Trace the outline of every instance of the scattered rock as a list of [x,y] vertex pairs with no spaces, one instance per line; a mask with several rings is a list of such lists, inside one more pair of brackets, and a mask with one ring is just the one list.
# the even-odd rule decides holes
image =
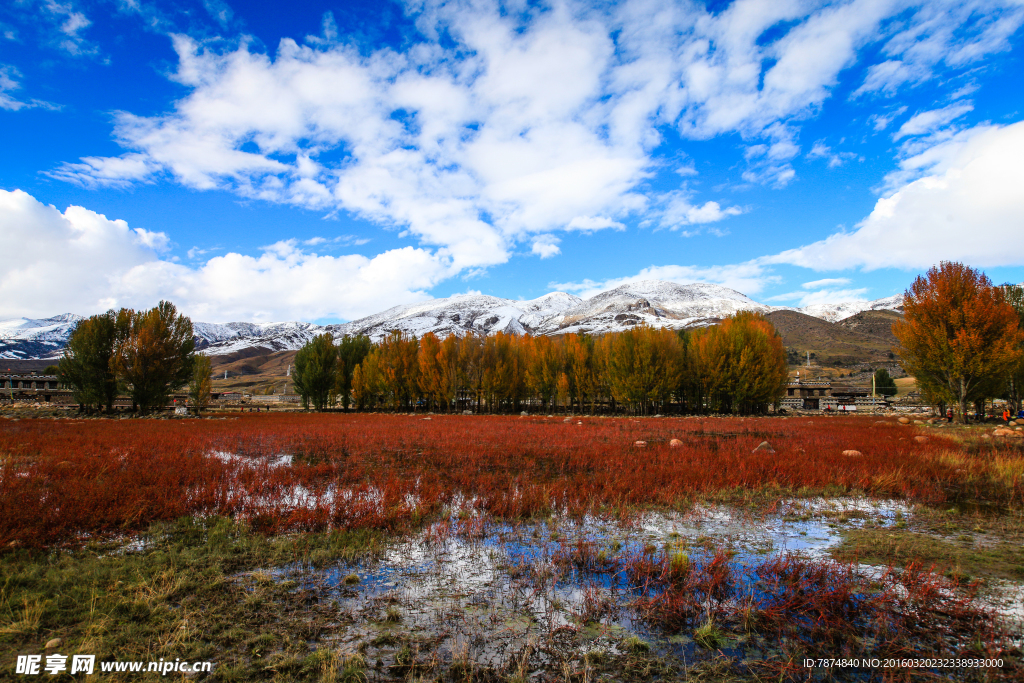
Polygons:
[[671,448],[681,447],[683,444],[681,440],[677,439],[672,439],[669,444]]
[[842,453],[843,456],[852,457],[858,457],[864,455],[860,451],[851,449],[847,450],[844,450]]
[[775,453],[775,451],[772,447],[768,441],[763,441],[752,451],[753,453],[762,452],[771,453]]
[[918,443],[926,443],[928,442],[928,438],[922,435],[918,435],[914,437],[914,441]]
[[647,446],[647,442],[646,441],[638,440],[639,441],[635,441],[634,446],[638,448],[643,448]]
[[464,410],[462,414],[465,415],[473,415],[473,411],[471,410]]
[[911,420],[909,418],[905,417],[899,417],[897,421],[901,424],[906,425],[906,424],[910,424]]
[[528,412],[524,410],[524,411],[521,412],[521,416],[525,417],[528,416]]
[[432,420],[432,418],[430,417],[426,417],[421,419],[425,420]]
[[1009,426],[1017,426],[1018,424],[1019,423],[1015,420],[1010,420],[1008,423]]
[[914,420],[913,423],[919,425],[925,424],[925,422],[921,420]]
[[583,426],[583,422],[581,421],[577,421],[577,425]]
[[47,650],[53,649],[62,646],[62,638],[53,638],[46,642],[44,647]]
[[981,439],[985,440],[989,440],[991,439],[991,435],[987,434],[982,434]]
[[565,423],[570,423],[572,422],[572,418],[571,417],[567,417],[562,421]]

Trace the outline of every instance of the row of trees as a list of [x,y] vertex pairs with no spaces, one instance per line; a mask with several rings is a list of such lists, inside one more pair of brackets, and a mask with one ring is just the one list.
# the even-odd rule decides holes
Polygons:
[[683,410],[750,413],[764,412],[783,395],[788,372],[781,339],[770,322],[759,314],[742,312],[716,326],[684,332],[642,326],[596,338],[585,334],[567,334],[556,337],[500,334],[489,336],[450,336],[441,339],[430,332],[418,339],[395,331],[375,345],[366,337],[344,337],[337,345],[330,333],[317,336],[297,353],[293,375],[295,386],[305,405],[320,410],[339,402],[345,407],[407,409],[417,405],[445,411],[466,407],[493,412],[518,411],[527,403],[549,409],[594,410],[597,403],[616,403],[638,413],[665,412],[671,402]]
[[188,385],[191,405],[198,411],[209,403],[211,384],[211,366],[209,357],[196,354],[193,327],[189,318],[178,314],[174,304],[162,300],[157,307],[143,311],[121,308],[80,321],[72,332],[58,365],[58,376],[64,385],[70,387],[77,402],[86,409],[98,408],[110,411],[117,396],[125,392],[132,397],[133,408],[146,412],[166,404],[172,393]]
[[974,405],[977,414],[983,413],[985,399],[1004,396],[1010,400],[1014,411],[1019,410],[1024,379],[1024,288],[1012,285],[994,286],[985,274],[959,263],[943,262],[917,278],[904,297],[904,320],[893,325],[903,369],[916,378],[917,385],[929,402],[956,406],[959,418],[966,422],[969,406]]

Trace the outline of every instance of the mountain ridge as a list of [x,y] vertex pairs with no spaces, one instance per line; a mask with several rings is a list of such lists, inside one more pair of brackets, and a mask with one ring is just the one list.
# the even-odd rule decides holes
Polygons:
[[[419,336],[431,331],[440,336],[471,333],[486,334],[504,333],[552,335],[579,332],[598,334],[622,330],[641,323],[675,329],[712,325],[727,316],[746,310],[768,314],[777,311],[792,311],[830,322],[840,322],[863,311],[899,309],[901,295],[870,301],[855,301],[814,305],[802,308],[764,305],[733,289],[708,283],[679,284],[656,279],[629,283],[585,299],[563,292],[552,292],[532,300],[520,301],[480,294],[461,294],[446,298],[396,306],[364,318],[340,324],[321,325],[305,322],[253,323],[249,322],[193,323],[198,348],[211,355],[231,354],[250,349],[264,349],[269,352],[298,349],[315,335],[328,331],[338,337],[348,334],[366,334],[376,341],[395,329]],[[0,321],[0,360],[57,358],[80,315],[68,313],[43,319],[20,318]]]

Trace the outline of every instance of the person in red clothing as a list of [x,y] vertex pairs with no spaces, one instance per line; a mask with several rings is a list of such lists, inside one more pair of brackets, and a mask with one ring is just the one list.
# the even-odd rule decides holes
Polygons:
[[1010,413],[1008,409],[1004,409],[1003,416],[1004,422],[1008,422],[1009,421]]

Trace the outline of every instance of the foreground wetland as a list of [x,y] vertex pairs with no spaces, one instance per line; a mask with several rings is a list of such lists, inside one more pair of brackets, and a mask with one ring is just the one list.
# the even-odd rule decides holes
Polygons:
[[[290,414],[195,420],[0,419],[0,679],[31,680],[14,673],[18,654],[96,654],[98,660],[201,660],[215,663],[205,680],[413,681],[783,680],[1021,680],[1024,580],[1024,448],[981,427],[941,429],[873,417],[753,418],[572,418]],[[136,680],[157,674],[103,673],[96,680]],[[856,667],[818,667],[818,659],[859,660]]]

